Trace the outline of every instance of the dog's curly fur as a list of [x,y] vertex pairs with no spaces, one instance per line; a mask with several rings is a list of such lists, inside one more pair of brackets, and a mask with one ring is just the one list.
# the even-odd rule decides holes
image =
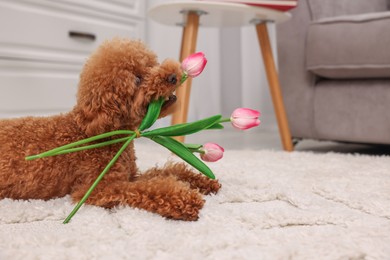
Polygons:
[[[125,129],[136,130],[145,115],[149,103],[159,97],[170,98],[179,83],[182,75],[179,63],[171,60],[165,60],[162,64],[158,64],[156,55],[145,47],[142,42],[123,39],[115,39],[106,42],[90,57],[81,74],[76,106],[68,113],[50,117],[34,117],[0,120],[0,198],[25,199],[49,199],[70,194],[74,201],[79,201],[99,174],[120,148],[121,144],[95,149],[30,161],[25,160],[26,156],[35,154],[95,135],[114,130]],[[137,170],[134,145],[129,146],[95,189],[86,203],[109,208],[119,205],[128,205],[157,213],[168,218],[184,220],[196,220],[204,202],[201,194],[216,193],[220,187],[219,183],[189,169],[183,163],[171,163],[162,168],[153,168],[142,174]],[[173,106],[170,100],[163,107],[162,116],[166,115]]]

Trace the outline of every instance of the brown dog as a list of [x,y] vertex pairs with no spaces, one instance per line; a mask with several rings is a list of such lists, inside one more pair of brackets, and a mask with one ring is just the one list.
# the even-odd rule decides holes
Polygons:
[[[40,153],[66,144],[109,131],[124,129],[136,130],[146,113],[148,104],[153,100],[163,97],[167,100],[163,106],[161,115],[166,115],[175,100],[173,93],[178,85],[182,74],[179,63],[169,60],[158,65],[156,55],[146,48],[141,42],[122,39],[115,39],[105,43],[90,57],[81,74],[76,106],[68,113],[59,116],[37,118],[31,117],[16,119],[0,120],[0,198],[25,199],[42,199],[46,200],[70,194],[75,201],[79,201],[100,173],[120,148],[122,144],[30,161],[25,160],[26,156]],[[140,175],[137,168],[134,148],[132,143],[101,181],[85,203],[109,208],[119,205],[128,205],[157,213],[165,217],[184,220],[196,220],[204,202],[201,193],[217,192],[220,187],[219,183],[189,169],[182,163],[168,164],[162,168],[154,168]]]

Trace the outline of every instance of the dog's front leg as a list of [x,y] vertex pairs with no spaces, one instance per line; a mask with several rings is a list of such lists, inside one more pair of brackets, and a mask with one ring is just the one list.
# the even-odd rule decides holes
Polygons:
[[[103,179],[91,194],[86,203],[107,208],[111,208],[117,205],[127,205],[160,214],[162,216],[169,218],[181,220],[197,220],[199,212],[203,205],[204,201],[200,193],[190,188],[188,184],[177,180],[174,176],[163,177],[157,176],[147,179],[141,179],[129,182],[125,174],[109,173]],[[71,195],[75,201],[79,201],[84,195],[90,186],[85,184],[75,188]]]

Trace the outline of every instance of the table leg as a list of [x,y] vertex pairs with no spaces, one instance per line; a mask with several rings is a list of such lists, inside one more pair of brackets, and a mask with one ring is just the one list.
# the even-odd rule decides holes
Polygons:
[[261,50],[268,81],[273,104],[277,120],[279,131],[281,138],[282,143],[284,150],[289,151],[293,151],[293,147],[291,135],[289,128],[286,114],[284,104],[277,72],[273,56],[267,28],[266,22],[261,22],[256,25],[256,29]]
[[[199,23],[199,14],[196,12],[189,12],[187,15],[187,20],[183,30],[180,57],[180,61],[183,61],[186,57],[195,52],[196,48],[197,35],[198,31]],[[178,99],[179,105],[178,109],[173,113],[171,121],[172,125],[187,122],[187,118],[189,105],[192,80],[193,79],[189,78],[176,90],[176,95]],[[184,142],[185,136],[179,136],[174,138],[180,142]]]

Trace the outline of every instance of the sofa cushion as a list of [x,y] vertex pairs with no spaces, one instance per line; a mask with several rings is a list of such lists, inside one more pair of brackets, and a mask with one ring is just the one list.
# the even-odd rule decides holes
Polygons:
[[390,12],[379,12],[366,14],[334,17],[322,19],[311,23],[309,27],[307,38],[306,59],[306,69],[319,76],[330,78],[385,78],[390,77]]
[[390,89],[390,80],[374,79],[376,80],[321,80],[316,85],[313,100],[313,133],[317,139],[366,143],[390,144],[390,115],[389,111]]

